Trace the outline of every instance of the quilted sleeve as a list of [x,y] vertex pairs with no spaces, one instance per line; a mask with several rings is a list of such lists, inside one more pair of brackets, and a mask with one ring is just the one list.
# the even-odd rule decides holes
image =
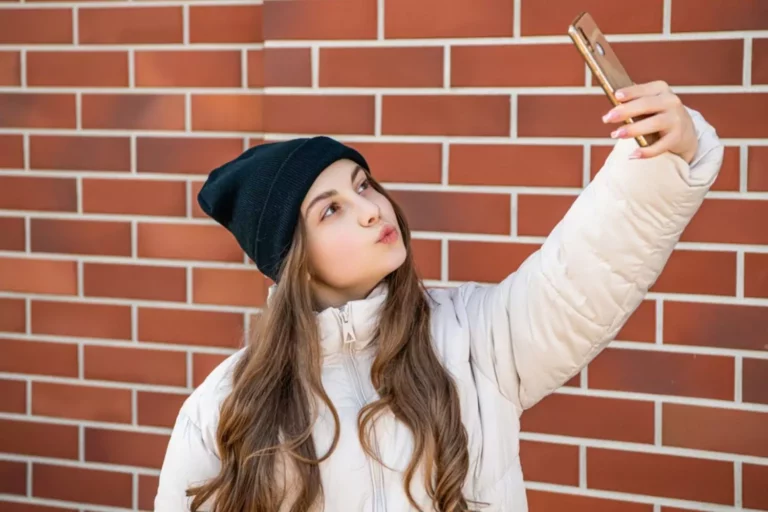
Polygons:
[[499,391],[522,412],[562,385],[591,361],[617,334],[660,274],[683,231],[700,206],[721,167],[724,149],[713,128],[696,112],[690,109],[699,139],[699,149],[690,165],[677,155],[666,153],[650,159],[630,160],[628,156],[636,146],[635,140],[622,140],[617,143],[597,176],[580,195],[540,248],[502,282],[494,285],[464,284],[458,288],[458,303],[464,308],[470,332],[470,357],[475,368],[497,384]]

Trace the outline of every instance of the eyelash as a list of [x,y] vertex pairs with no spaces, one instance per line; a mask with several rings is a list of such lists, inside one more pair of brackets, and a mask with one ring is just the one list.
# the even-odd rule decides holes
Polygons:
[[[330,216],[326,214],[334,208],[338,208],[338,204],[336,202],[332,202],[323,212],[321,215],[321,222],[325,220]],[[358,185],[358,189],[364,186],[363,191],[364,191],[371,187],[369,179],[365,179]],[[335,211],[331,213],[331,215],[336,212]]]

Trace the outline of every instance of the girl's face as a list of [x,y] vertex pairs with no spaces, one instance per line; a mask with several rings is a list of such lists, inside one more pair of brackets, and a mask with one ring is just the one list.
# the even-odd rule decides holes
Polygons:
[[317,177],[302,203],[301,212],[306,229],[311,284],[320,307],[338,306],[348,301],[363,298],[385,277],[402,265],[406,258],[406,250],[394,210],[390,201],[371,186],[365,171],[352,161],[347,159],[334,162]]

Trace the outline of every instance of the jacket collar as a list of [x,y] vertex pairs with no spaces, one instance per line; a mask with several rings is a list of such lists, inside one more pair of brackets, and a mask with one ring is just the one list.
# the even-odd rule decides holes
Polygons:
[[[375,335],[378,325],[380,310],[384,303],[388,293],[388,288],[386,282],[381,282],[363,299],[350,301],[342,306],[338,307],[330,307],[315,313],[323,356],[329,356],[347,349],[358,351],[363,349],[370,345]],[[269,302],[277,285],[271,285],[268,292],[268,302]]]

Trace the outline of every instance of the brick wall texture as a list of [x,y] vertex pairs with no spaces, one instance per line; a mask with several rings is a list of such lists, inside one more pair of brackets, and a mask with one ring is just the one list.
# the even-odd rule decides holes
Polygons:
[[603,162],[613,143],[600,119],[610,106],[565,33],[569,22],[583,9],[592,12],[637,82],[662,79],[715,126],[727,147],[722,173],[652,291],[611,346],[577,378],[523,416],[522,455],[531,511],[619,511],[640,512],[768,510],[768,2],[764,0],[481,0],[96,0],[1,0],[0,5],[0,511],[9,512],[151,510],[159,470],[173,421],[182,401],[219,361],[236,349],[252,315],[264,302],[268,282],[254,269],[228,233],[203,215],[194,198],[209,170],[252,145],[307,134],[330,134],[364,151],[378,176],[406,209],[415,232],[414,251],[422,274],[430,285],[499,281],[536,249]]

